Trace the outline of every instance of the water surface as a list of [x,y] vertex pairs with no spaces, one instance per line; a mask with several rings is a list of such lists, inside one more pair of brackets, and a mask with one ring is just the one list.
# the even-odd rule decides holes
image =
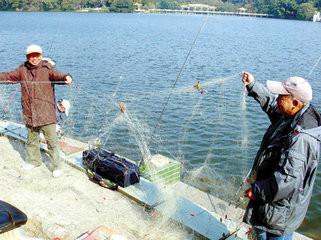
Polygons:
[[[185,180],[220,197],[232,198],[241,178],[245,176],[250,167],[264,132],[268,125],[268,120],[254,100],[249,97],[243,105],[243,89],[239,79],[242,70],[252,71],[258,81],[264,82],[269,79],[280,80],[296,75],[308,78],[314,89],[314,104],[320,109],[321,67],[317,64],[321,54],[321,29],[318,23],[257,18],[216,16],[170,15],[51,13],[22,13],[0,12],[0,57],[2,64],[0,71],[12,69],[24,61],[24,51],[27,44],[34,43],[42,45],[46,55],[56,60],[58,69],[71,73],[75,82],[71,88],[56,87],[57,96],[69,99],[73,105],[66,129],[67,134],[85,141],[101,136],[105,147],[134,160],[141,160],[142,144],[147,144],[152,154],[161,153],[182,162],[186,171]],[[313,198],[305,221],[299,231],[316,239],[321,239],[321,217],[321,175],[319,171],[315,186]],[[20,92],[16,85],[10,86],[2,85],[0,95],[1,117],[21,121],[20,112]],[[205,21],[206,22],[193,48],[175,88],[172,87],[191,47],[197,32]],[[125,101],[131,125],[120,113],[117,106],[119,101]],[[209,91],[202,95],[193,89],[193,85],[198,80]],[[168,105],[164,106],[169,97]]]

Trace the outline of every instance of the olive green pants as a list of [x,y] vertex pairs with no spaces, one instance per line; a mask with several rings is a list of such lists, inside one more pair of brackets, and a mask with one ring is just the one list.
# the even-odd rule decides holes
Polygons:
[[26,126],[28,131],[28,136],[26,144],[27,160],[27,162],[35,166],[40,166],[42,163],[41,159],[40,146],[40,140],[39,136],[40,132],[42,132],[47,142],[48,152],[49,157],[51,162],[51,166],[54,170],[58,168],[59,168],[60,163],[60,159],[58,145],[58,140],[56,132],[56,124],[48,124],[50,125],[46,125],[38,127],[34,127]]

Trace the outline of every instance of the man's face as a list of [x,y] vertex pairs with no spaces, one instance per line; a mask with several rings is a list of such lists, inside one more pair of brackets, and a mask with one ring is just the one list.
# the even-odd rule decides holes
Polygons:
[[278,112],[284,114],[292,116],[292,111],[294,106],[293,103],[294,99],[289,95],[279,95],[277,99],[277,104]]
[[27,59],[29,63],[35,66],[39,64],[42,60],[42,54],[38,53],[31,53],[27,55]]

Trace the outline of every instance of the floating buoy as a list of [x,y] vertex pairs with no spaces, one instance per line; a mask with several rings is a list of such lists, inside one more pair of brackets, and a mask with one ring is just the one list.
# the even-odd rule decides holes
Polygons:
[[207,89],[203,88],[200,90],[201,95],[202,94],[204,94],[208,92]]
[[197,91],[201,91],[202,87],[201,86],[200,81],[197,81],[193,86]]
[[207,89],[203,88],[200,83],[200,81],[197,81],[193,86],[199,93],[203,94],[207,93]]

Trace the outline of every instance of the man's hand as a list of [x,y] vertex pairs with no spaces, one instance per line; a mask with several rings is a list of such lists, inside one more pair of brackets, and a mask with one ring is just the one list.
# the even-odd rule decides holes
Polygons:
[[126,106],[124,102],[120,102],[119,104],[119,108],[122,113],[125,113],[126,109]]
[[246,190],[244,194],[244,196],[250,199],[251,200],[256,200],[256,199],[253,193],[252,188],[250,188]]
[[67,85],[71,85],[72,81],[73,81],[71,77],[71,75],[70,77],[69,75],[65,77],[65,82]]
[[252,74],[248,72],[244,72],[246,71],[242,72],[242,81],[245,86],[249,85],[250,83],[254,82],[254,78]]
[[243,181],[244,184],[246,184],[250,185],[252,183],[250,179],[251,178],[245,178]]

